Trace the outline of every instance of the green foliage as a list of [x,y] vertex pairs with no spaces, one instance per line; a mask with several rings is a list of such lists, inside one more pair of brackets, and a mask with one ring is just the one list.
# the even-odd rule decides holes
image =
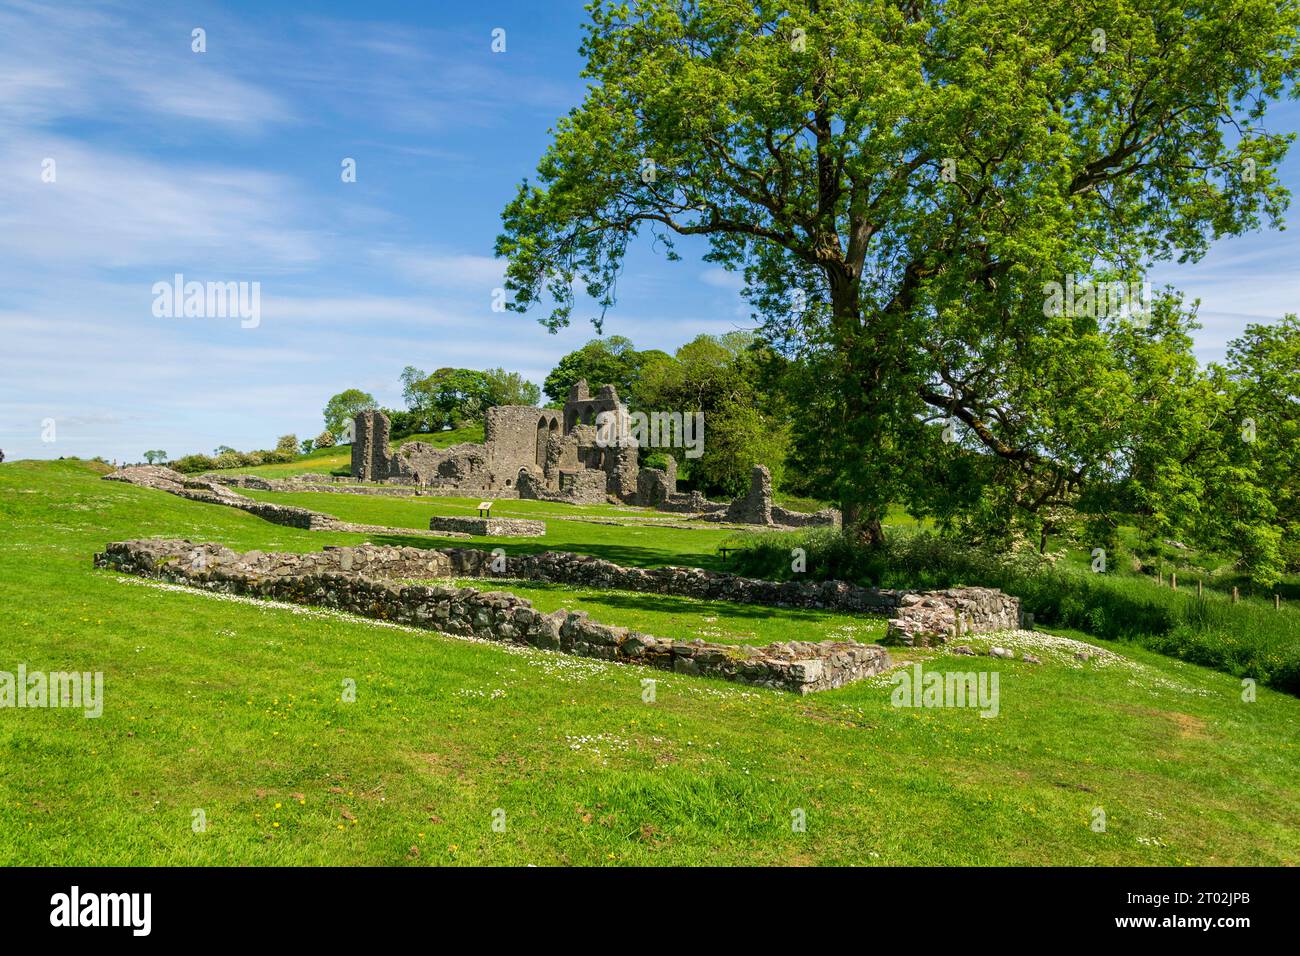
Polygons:
[[408,406],[407,415],[389,416],[394,434],[409,434],[415,431],[439,431],[445,428],[464,428],[478,422],[486,408],[499,405],[536,405],[540,399],[540,389],[517,373],[494,367],[485,371],[442,367],[430,375],[410,365],[402,372],[403,394]]
[[518,372],[508,372],[501,368],[492,368],[483,372],[485,382],[484,407],[504,405],[536,406],[540,403],[541,391],[537,384],[525,380]]
[[[595,2],[582,49],[588,86],[585,101],[559,120],[534,182],[524,182],[506,208],[496,253],[506,258],[512,310],[544,304],[549,328],[567,326],[580,288],[604,311],[613,305],[625,250],[643,229],[675,259],[674,237],[703,236],[710,260],[738,272],[772,342],[817,366],[818,475],[834,488],[854,531],[877,542],[888,503],[910,498],[978,534],[1013,532],[1016,520],[1050,509],[1071,509],[1090,485],[1122,468],[1140,388],[1161,378],[1132,363],[1148,352],[1167,373],[1177,372],[1178,330],[1172,326],[1128,344],[1121,323],[1047,309],[1046,284],[1074,277],[1135,282],[1154,261],[1202,257],[1213,238],[1280,223],[1289,197],[1276,175],[1291,140],[1263,124],[1268,104],[1296,87],[1299,7],[1260,0],[1229,0],[1205,7],[1118,0],[1082,7],[1068,0],[888,3],[883,0],[794,0],[781,3]],[[941,448],[937,419],[956,420],[960,447]],[[922,460],[951,481],[913,481]]]
[[323,410],[325,429],[337,438],[343,436],[348,423],[360,412],[377,409],[378,405],[372,395],[359,389],[351,388],[337,394],[330,398]]
[[162,450],[149,450],[144,453],[144,457],[147,462],[152,465],[158,462],[165,462],[167,459],[167,452]]
[[277,441],[275,451],[292,456],[298,455],[299,445],[299,441],[296,435],[292,434],[287,434],[280,437]]
[[216,467],[215,458],[200,454],[191,454],[180,458],[170,464],[173,469],[182,473],[189,474],[200,473],[211,470]]
[[644,410],[704,414],[703,453],[698,459],[685,459],[684,449],[674,448],[669,452],[678,457],[692,486],[707,493],[733,497],[746,493],[754,464],[765,464],[771,469],[774,485],[780,488],[785,472],[784,465],[790,437],[779,400],[762,390],[763,377],[760,366],[767,352],[750,334],[732,333],[722,336],[701,335],[678,349],[675,356],[656,361],[642,376],[640,397]]
[[658,363],[667,356],[658,351],[638,352],[630,339],[615,335],[610,337],[592,339],[579,349],[562,357],[544,381],[543,391],[554,406],[562,405],[568,397],[571,386],[585,378],[593,393],[605,384],[614,385],[621,401],[633,408],[640,407],[641,399],[639,386],[644,366]]
[[[336,444],[334,435],[327,429],[314,439],[314,445],[315,449],[333,448]],[[312,448],[306,448],[304,452],[310,452]]]
[[[1228,346],[1227,373],[1237,386],[1234,422],[1239,448],[1244,451],[1251,465],[1255,483],[1267,492],[1272,511],[1271,526],[1278,531],[1276,561],[1290,570],[1300,570],[1300,319],[1291,313],[1275,325],[1249,325],[1243,334]],[[1267,543],[1252,546],[1269,553]],[[1253,537],[1259,537],[1263,529],[1257,529]]]

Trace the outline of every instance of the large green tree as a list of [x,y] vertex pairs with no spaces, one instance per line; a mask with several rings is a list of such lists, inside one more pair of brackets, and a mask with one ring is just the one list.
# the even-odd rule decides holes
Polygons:
[[570,388],[579,380],[586,379],[593,393],[605,384],[614,385],[621,400],[626,404],[636,406],[639,400],[638,391],[639,380],[645,368],[668,358],[665,353],[657,351],[638,351],[631,340],[623,336],[612,335],[590,340],[580,348],[563,356],[544,381],[543,390],[550,401],[558,407],[567,399]]
[[1078,363],[1060,362],[1031,384],[1041,400],[1020,408],[1009,398],[1030,388],[1016,350],[1088,337],[1044,307],[1045,284],[1073,276],[1136,280],[1153,260],[1198,258],[1213,238],[1277,222],[1288,198],[1273,172],[1290,141],[1262,126],[1267,103],[1296,87],[1297,5],[1289,0],[1222,0],[1213,4],[1149,0],[667,0],[595,1],[583,46],[589,90],[584,102],[559,121],[534,183],[524,183],[506,210],[497,254],[507,257],[511,308],[522,311],[549,299],[548,326],[568,324],[577,286],[608,309],[628,243],[645,228],[672,254],[675,236],[703,236],[710,260],[744,272],[746,289],[772,340],[816,363],[821,444],[835,461],[826,471],[851,525],[868,541],[879,540],[886,505],[908,496],[918,457],[934,445],[924,420],[941,417],[1047,503],[1076,494],[1106,454],[1105,442],[1063,456],[1044,437],[1059,384],[1086,405]]
[[483,374],[486,385],[485,402],[487,406],[506,405],[536,406],[540,402],[541,392],[537,385],[525,379],[518,372],[509,372],[501,368],[487,369]]
[[487,376],[482,371],[449,367],[441,368],[430,374],[412,366],[407,366],[402,373],[403,394],[409,410],[418,418],[420,427],[429,431],[439,431],[449,427],[462,427],[475,421],[489,402],[489,385]]
[[1278,536],[1277,547],[1278,564],[1290,570],[1300,570],[1300,320],[1292,313],[1274,325],[1252,324],[1229,345],[1226,372],[1234,386],[1234,407],[1228,435],[1233,449],[1248,460],[1256,484],[1264,490]]
[[351,388],[332,396],[323,408],[323,416],[326,430],[338,439],[343,436],[350,421],[360,412],[377,409],[378,405],[372,395],[359,389]]
[[753,465],[767,464],[778,488],[783,484],[785,460],[790,439],[788,423],[783,408],[774,408],[772,398],[763,388],[764,379],[760,367],[767,350],[749,334],[737,332],[720,336],[702,335],[680,347],[669,361],[655,363],[642,374],[640,396],[645,410],[704,415],[702,454],[697,458],[687,459],[683,448],[661,449],[678,457],[693,487],[708,494],[736,497],[749,489]]

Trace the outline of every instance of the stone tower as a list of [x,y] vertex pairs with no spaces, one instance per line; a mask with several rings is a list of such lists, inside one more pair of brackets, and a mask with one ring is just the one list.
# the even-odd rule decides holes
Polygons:
[[354,438],[351,451],[351,477],[365,481],[380,481],[388,477],[391,469],[391,455],[388,448],[390,433],[390,421],[383,412],[374,410],[359,412],[354,419]]

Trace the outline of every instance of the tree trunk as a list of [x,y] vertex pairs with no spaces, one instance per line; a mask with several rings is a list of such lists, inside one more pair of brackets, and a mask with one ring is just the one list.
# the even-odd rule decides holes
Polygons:
[[840,500],[844,531],[860,546],[874,548],[884,543],[882,519],[888,503],[879,500],[883,483],[873,473],[871,458],[881,452],[880,429],[884,411],[881,407],[882,364],[880,355],[874,351],[876,343],[867,341],[857,301],[857,285],[837,277],[830,282],[835,347],[842,365],[840,382],[827,383],[828,387],[838,387],[844,410],[843,419],[839,422],[840,434],[833,436],[840,446]]

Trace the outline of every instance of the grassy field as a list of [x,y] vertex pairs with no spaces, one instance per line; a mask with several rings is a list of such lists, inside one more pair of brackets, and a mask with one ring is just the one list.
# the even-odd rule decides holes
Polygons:
[[[616,590],[599,590],[532,581],[461,579],[454,581],[457,586],[481,590],[502,590],[530,600],[536,608],[548,613],[558,610],[587,611],[594,621],[612,622],[659,637],[680,640],[699,639],[716,643],[762,645],[777,641],[811,641],[834,640],[876,643],[885,635],[886,618],[809,609],[782,609],[685,597]],[[446,584],[445,579],[412,583]]]
[[[610,522],[628,516],[652,516],[654,512],[609,505],[575,507],[557,503],[528,500],[504,500],[495,504],[491,512],[497,516],[547,520],[547,535],[535,538],[475,537],[473,547],[503,548],[508,555],[556,550],[579,551],[627,565],[641,566],[684,565],[723,569],[726,563],[717,552],[719,546],[738,537],[735,530],[706,526],[686,530],[664,527],[649,522],[631,527]],[[267,492],[240,489],[242,493],[259,500],[305,507],[352,522],[396,528],[427,529],[431,515],[473,515],[482,498],[429,496],[402,498],[318,492]],[[436,539],[395,534],[375,541],[438,547]],[[467,546],[464,539],[447,539],[447,545]]]
[[[1300,700],[1261,688],[1254,703],[1243,702],[1238,679],[1135,648],[1081,664],[1064,644],[1039,649],[1044,665],[979,658],[927,657],[928,669],[998,670],[999,716],[986,720],[970,709],[895,709],[887,679],[804,698],[642,669],[480,643],[293,607],[278,607],[126,579],[91,567],[91,553],[110,540],[151,536],[185,537],[247,549],[308,550],[365,540],[359,535],[300,531],[268,524],[244,513],[99,479],[86,464],[15,462],[0,465],[0,598],[7,624],[0,670],[99,670],[105,674],[104,716],[92,720],[70,710],[0,709],[0,864],[1149,864],[1300,864]],[[712,559],[723,530],[636,529],[554,520],[547,537],[515,547],[574,547],[645,565]],[[357,509],[416,526],[436,498],[410,503],[321,495],[310,502],[325,511]],[[755,622],[755,633],[796,630],[791,623]],[[641,679],[657,679],[655,702],[643,702]],[[345,680],[356,681],[356,702],[339,699]],[[1101,808],[1105,832],[1091,828]],[[803,813],[806,833],[790,825]]]

